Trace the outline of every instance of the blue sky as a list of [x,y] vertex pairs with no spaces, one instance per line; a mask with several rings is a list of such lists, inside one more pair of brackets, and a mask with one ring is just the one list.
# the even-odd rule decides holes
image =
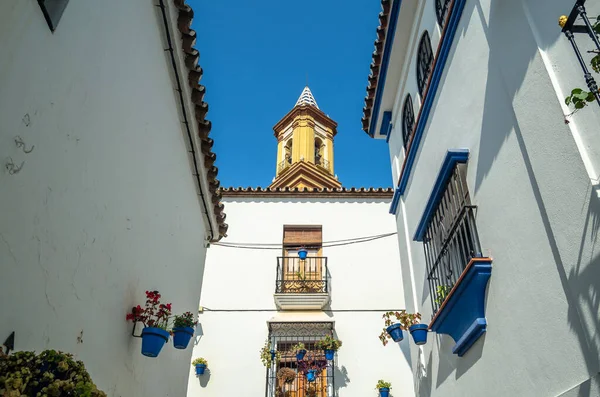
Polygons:
[[320,108],[338,123],[338,133],[335,139],[335,171],[344,187],[385,187],[392,186],[388,149],[385,141],[369,138],[361,129],[362,110],[381,2],[374,0],[349,0],[345,1],[321,0],[288,1],[277,0],[243,1],[187,0],[195,11],[193,27],[197,32],[197,47],[200,52],[200,63],[205,72],[201,82],[206,86],[205,100],[209,105],[208,119],[213,123],[211,137],[216,141],[213,149],[218,157],[219,177],[222,186],[265,187],[271,183],[276,167],[276,142],[272,128],[294,105],[307,81]]

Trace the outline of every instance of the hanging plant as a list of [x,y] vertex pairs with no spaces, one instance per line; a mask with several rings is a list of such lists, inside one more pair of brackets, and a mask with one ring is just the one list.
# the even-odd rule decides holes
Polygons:
[[168,341],[170,334],[167,330],[168,320],[171,314],[171,303],[163,304],[160,302],[161,294],[157,291],[146,291],[146,303],[144,309],[139,305],[133,308],[131,313],[127,314],[126,319],[135,322],[139,322],[143,323],[145,327],[142,331],[142,355],[149,357],[157,357],[165,343]]
[[391,384],[392,383],[381,380],[377,381],[376,389],[379,391],[380,397],[388,397],[391,388]]
[[22,351],[14,353],[10,355],[0,354],[0,396],[62,396],[85,397],[107,397],[105,393],[97,389],[83,363],[73,359],[73,355],[52,350],[46,350],[38,355],[34,352]]
[[318,341],[315,345],[316,348],[324,351],[327,360],[333,360],[335,352],[342,346],[342,341],[332,337],[331,335],[327,335],[326,337]]
[[186,312],[182,315],[176,315],[174,321],[174,326],[172,330],[173,336],[173,343],[175,348],[180,349],[186,349],[190,341],[194,334],[194,328],[198,322],[195,321],[191,312]]
[[271,346],[269,339],[267,339],[264,346],[261,348],[260,352],[261,360],[264,366],[268,368],[274,363],[272,362],[277,362],[281,360],[281,353],[273,348]]
[[301,342],[300,342],[293,346],[292,347],[292,352],[293,350],[296,354],[296,357],[298,361],[302,360],[307,352],[305,345]]
[[281,381],[288,384],[293,383],[297,376],[297,372],[292,369],[288,367],[283,367],[278,370],[277,374],[277,378]]
[[203,375],[206,369],[208,364],[206,359],[205,359],[201,357],[197,358],[192,361],[192,366],[195,366],[196,375]]
[[[380,340],[384,346],[388,343],[389,339],[391,339],[395,342],[400,342],[403,338],[402,330],[408,330],[413,325],[418,324],[421,317],[421,313],[410,314],[403,310],[399,311],[394,311],[386,312],[383,316],[385,327],[379,337]],[[395,317],[397,322],[392,321],[392,317]]]

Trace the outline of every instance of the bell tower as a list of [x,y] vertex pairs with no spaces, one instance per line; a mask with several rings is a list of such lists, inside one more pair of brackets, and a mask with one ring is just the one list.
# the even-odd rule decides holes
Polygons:
[[334,175],[333,141],[336,134],[337,123],[320,110],[308,86],[303,90],[295,105],[273,128],[274,134],[278,142],[276,176],[270,188],[280,188],[284,187],[313,189],[330,188],[340,188],[341,184]]

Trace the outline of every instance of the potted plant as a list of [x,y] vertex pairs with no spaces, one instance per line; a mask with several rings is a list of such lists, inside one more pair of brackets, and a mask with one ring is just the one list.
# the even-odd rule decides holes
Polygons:
[[334,338],[330,335],[328,335],[316,343],[315,346],[317,349],[324,350],[325,354],[325,358],[328,360],[333,360],[335,352],[342,346],[342,341]]
[[297,374],[292,368],[287,367],[283,367],[278,370],[277,374],[277,378],[281,381],[287,384],[293,383],[296,378]]
[[320,359],[314,357],[314,353],[310,352],[304,360],[298,362],[298,371],[304,373],[307,381],[310,382],[315,382],[317,374],[321,373],[327,366],[327,361]]
[[298,255],[301,260],[305,260],[307,257],[308,252],[304,246],[302,246],[298,251]]
[[131,313],[127,314],[126,319],[135,322],[141,322],[145,325],[142,331],[142,355],[149,357],[157,357],[165,343],[168,341],[170,333],[167,330],[168,320],[171,313],[171,303],[165,304],[160,303],[161,294],[157,291],[146,291],[146,303],[144,309],[139,305],[133,308]]
[[[421,313],[410,314],[403,310],[400,311],[394,311],[386,312],[383,316],[385,327],[379,337],[379,338],[384,346],[387,345],[388,341],[390,338],[395,342],[400,342],[403,338],[402,330],[407,331],[412,325],[417,323],[421,318]],[[395,317],[396,322],[392,321],[392,317]]]
[[421,316],[418,312],[415,314],[409,314],[408,317],[409,324],[410,324],[408,329],[416,345],[424,345],[427,341],[428,325],[426,324],[419,323]]
[[195,369],[196,375],[203,375],[208,364],[206,359],[199,357],[201,358],[197,358],[192,361],[192,366],[195,366]]
[[300,342],[293,346],[292,345],[292,350],[296,352],[296,357],[298,361],[302,360],[307,352],[305,345],[301,342]]
[[174,321],[174,326],[172,330],[173,336],[173,343],[175,348],[180,349],[186,349],[188,345],[190,340],[194,334],[194,327],[197,323],[197,321],[194,321],[192,313],[188,311],[181,315],[176,315]]
[[7,355],[0,348],[0,395],[5,396],[61,396],[84,397],[107,397],[105,393],[97,389],[83,363],[75,360],[72,354],[51,350],[47,350],[38,354],[30,351],[20,351]]
[[260,351],[261,356],[261,360],[263,364],[267,368],[271,366],[273,362],[278,362],[281,358],[281,353],[273,348],[272,349],[270,343],[268,338],[263,346]]
[[376,385],[376,389],[379,390],[380,397],[388,397],[391,388],[391,384],[390,382],[386,382],[382,380],[379,380]]

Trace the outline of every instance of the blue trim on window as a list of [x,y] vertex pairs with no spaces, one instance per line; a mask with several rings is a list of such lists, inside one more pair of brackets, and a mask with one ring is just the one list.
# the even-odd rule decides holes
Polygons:
[[396,214],[397,210],[400,200],[401,194],[400,194],[398,189],[396,188],[393,196],[389,212],[391,214]]
[[431,330],[437,333],[450,335],[456,343],[451,352],[462,357],[487,330],[487,322],[485,316],[485,294],[492,270],[492,258],[473,258],[474,263],[470,263],[433,320],[429,326]]
[[405,162],[398,184],[398,188],[402,196],[404,194],[414,165],[421,138],[425,129],[431,109],[433,105],[446,62],[450,52],[466,0],[455,0],[446,31],[441,45],[436,63],[433,71],[429,89],[424,99],[420,116],[416,128]]
[[464,163],[468,160],[469,154],[469,149],[456,149],[454,150],[449,150],[446,155],[439,172],[423,214],[417,227],[414,239],[416,241],[422,241],[430,220],[433,216],[436,209],[444,193],[447,182],[451,175],[454,168],[457,163]]
[[387,136],[386,137],[386,143],[390,144],[389,143],[389,142],[391,135],[391,130],[393,127],[393,125],[390,125],[390,130]]
[[382,118],[382,122],[379,133],[384,136],[389,136],[390,129],[391,125],[392,112],[390,111],[385,111],[383,114]]
[[388,26],[385,38],[384,48],[375,97],[373,107],[371,113],[371,120],[369,128],[369,136],[374,137],[377,119],[384,89],[391,50],[393,44],[397,22],[402,0],[394,0],[392,6],[388,20]]

